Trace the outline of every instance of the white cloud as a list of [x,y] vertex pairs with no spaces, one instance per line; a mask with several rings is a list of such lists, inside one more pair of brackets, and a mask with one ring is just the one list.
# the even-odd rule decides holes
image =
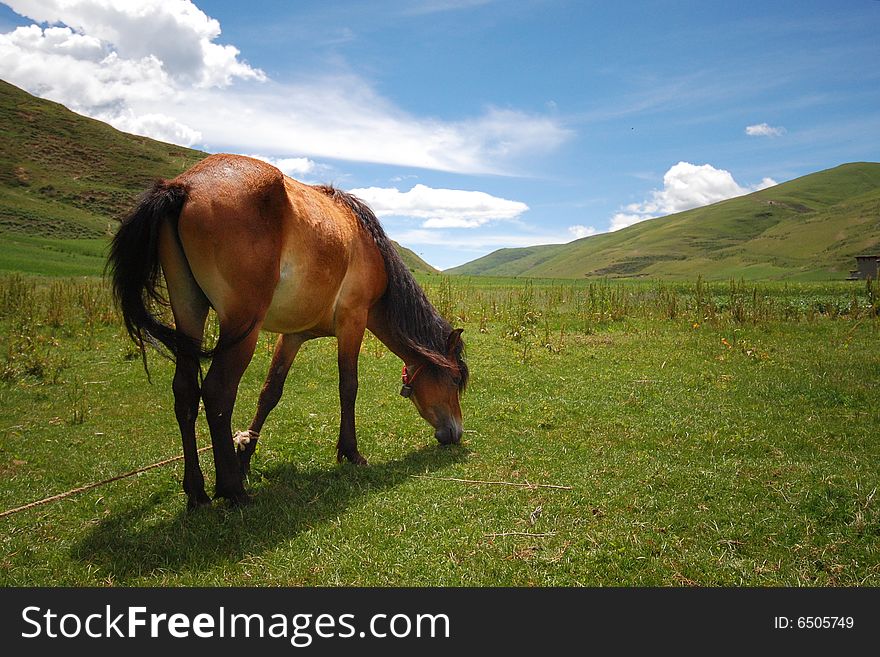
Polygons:
[[578,224],[576,225],[568,226],[568,231],[575,239],[579,239],[594,235],[598,232],[597,229],[591,226],[586,226]]
[[525,203],[499,198],[483,192],[432,188],[418,183],[409,192],[402,192],[396,188],[385,188],[373,187],[349,190],[354,194],[368,203],[378,216],[402,216],[423,219],[422,228],[474,228],[494,221],[515,219],[529,209]]
[[748,190],[749,194],[751,192],[758,191],[772,187],[780,183],[769,177],[763,177],[761,182],[750,187]]
[[180,122],[169,116],[159,113],[152,113],[135,115],[130,109],[107,117],[116,128],[130,133],[147,136],[159,140],[186,146],[190,146],[201,140],[201,133]]
[[466,9],[481,6],[492,2],[492,0],[426,0],[421,2],[412,2],[408,3],[404,13],[412,15],[416,15],[436,13]]
[[53,24],[62,23],[78,33],[112,48],[122,59],[137,60],[152,56],[158,59],[167,73],[176,79],[188,81],[204,87],[229,85],[234,78],[265,79],[265,74],[238,59],[239,51],[233,46],[214,43],[221,33],[219,22],[209,17],[188,0],[139,0],[135,2],[115,0],[5,0],[6,4],[19,14],[40,22]]
[[609,230],[615,231],[645,220],[707,205],[769,187],[778,184],[772,178],[765,178],[758,184],[746,187],[739,185],[728,171],[716,168],[708,164],[696,165],[686,162],[679,162],[666,172],[663,179],[663,189],[652,191],[650,198],[640,203],[634,203],[626,206],[612,217]]
[[761,124],[750,125],[745,128],[745,133],[750,136],[758,136],[777,137],[783,135],[786,131],[784,127],[775,127],[771,126],[766,123],[759,123]]
[[401,244],[408,245],[424,245],[441,246],[465,251],[480,252],[502,248],[517,248],[541,245],[560,244],[571,240],[564,235],[556,233],[497,234],[477,232],[458,233],[440,230],[416,229],[401,231],[389,231],[390,236]]
[[[549,119],[512,111],[487,110],[481,117],[455,122],[444,122],[436,119],[415,117],[401,111],[361,79],[349,75],[308,79],[282,84],[271,82],[241,94],[213,91],[187,94],[187,102],[176,110],[182,121],[198,126],[209,144],[222,144],[241,150],[275,153],[280,149],[312,157],[389,164],[463,173],[510,173],[517,159],[554,148],[569,136],[568,132]],[[242,121],[247,123],[248,131],[241,131]]]
[[0,71],[4,79],[27,89],[36,90],[40,95],[69,104],[75,109],[84,108],[104,109],[114,106],[121,106],[130,101],[172,96],[174,89],[159,60],[153,57],[131,60],[122,59],[105,44],[74,32],[69,28],[41,28],[36,25],[16,28],[12,33],[0,34]]
[[69,56],[76,59],[95,61],[100,61],[110,53],[100,40],[94,37],[79,34],[67,27],[50,27],[43,30],[36,25],[17,28],[14,32],[12,38],[18,42],[24,49],[39,50]]
[[624,213],[614,213],[609,226],[609,231],[613,232],[648,219],[653,218],[653,216],[649,214],[642,215],[638,214]]
[[292,177],[302,177],[314,173],[320,167],[313,161],[304,157],[282,158],[277,158],[256,154],[250,154],[247,156],[266,162],[275,166],[284,173]]
[[261,152],[277,158],[288,153],[314,157],[400,165],[464,173],[511,173],[519,161],[555,149],[573,134],[555,118],[490,107],[475,117],[454,121],[410,115],[376,92],[373,86],[355,75],[322,76],[279,82],[269,81],[264,72],[245,63],[234,46],[215,43],[221,33],[219,23],[186,0],[11,0],[7,4],[22,15],[53,26],[31,25],[0,35],[0,77],[35,94],[62,103],[76,111],[141,134],[180,143],[241,152]]
[[595,234],[599,232],[594,228],[580,225],[571,226],[566,229],[550,230],[523,225],[518,226],[522,232],[512,232],[501,226],[496,230],[486,227],[481,230],[470,230],[462,229],[457,225],[444,226],[440,229],[423,227],[399,230],[394,225],[386,226],[390,236],[402,244],[410,248],[425,247],[436,247],[432,250],[439,254],[453,252],[459,255],[449,257],[438,255],[440,260],[431,263],[442,268],[447,268],[461,264],[465,259],[460,254],[465,253],[474,254],[469,257],[481,256],[498,249],[507,248],[520,248],[545,245],[556,245],[570,242],[574,239]]
[[0,36],[0,74],[5,79],[41,96],[60,102],[79,112],[107,122],[122,130],[188,146],[202,140],[202,132],[171,114],[175,100],[189,88],[226,87],[235,79],[266,80],[263,73],[238,60],[238,49],[213,43],[220,33],[220,25],[188,1],[145,0],[139,3],[104,0],[10,0],[7,4],[18,13],[38,21],[55,25],[43,28],[38,25],[23,26]]

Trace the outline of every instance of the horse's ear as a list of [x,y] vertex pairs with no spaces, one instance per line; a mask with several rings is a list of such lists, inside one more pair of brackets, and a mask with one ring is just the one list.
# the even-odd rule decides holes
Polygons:
[[453,330],[449,335],[447,341],[447,354],[451,357],[461,342],[461,335],[464,329],[463,328],[459,328]]

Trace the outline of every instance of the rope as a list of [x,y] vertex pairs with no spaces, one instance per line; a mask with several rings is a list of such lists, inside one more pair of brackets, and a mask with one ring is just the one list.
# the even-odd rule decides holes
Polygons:
[[[62,493],[58,494],[11,509],[4,511],[0,514],[0,519],[28,509],[62,499],[129,477],[160,467],[179,460],[183,459],[184,455],[178,455],[141,468],[100,481],[87,484]],[[210,445],[198,449],[197,452],[200,453],[212,447]]]

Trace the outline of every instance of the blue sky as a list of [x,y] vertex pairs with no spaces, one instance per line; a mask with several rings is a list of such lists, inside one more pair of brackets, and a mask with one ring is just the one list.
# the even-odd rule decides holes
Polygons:
[[880,160],[880,2],[869,0],[830,2],[584,2],[560,0],[416,0],[408,2],[243,2],[222,0],[117,2],[110,0],[11,0],[0,7],[0,78],[124,129],[214,152],[228,151],[264,157],[306,182],[330,182],[359,194],[373,206],[390,235],[439,268],[453,267],[502,247],[566,241],[744,193],[842,163]]

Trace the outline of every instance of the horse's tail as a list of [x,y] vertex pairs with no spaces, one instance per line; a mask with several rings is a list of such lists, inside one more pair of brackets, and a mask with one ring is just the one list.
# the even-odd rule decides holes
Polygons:
[[151,309],[152,304],[169,305],[161,290],[161,272],[158,250],[159,233],[163,221],[169,221],[176,234],[178,218],[188,196],[188,186],[178,182],[159,180],[143,195],[134,210],[122,220],[121,225],[112,240],[107,266],[112,278],[112,292],[117,305],[121,311],[128,334],[140,349],[146,367],[145,341],[160,349],[163,345],[175,359],[183,349],[194,350],[198,356],[207,355],[194,340],[188,340],[174,328],[163,323]]

